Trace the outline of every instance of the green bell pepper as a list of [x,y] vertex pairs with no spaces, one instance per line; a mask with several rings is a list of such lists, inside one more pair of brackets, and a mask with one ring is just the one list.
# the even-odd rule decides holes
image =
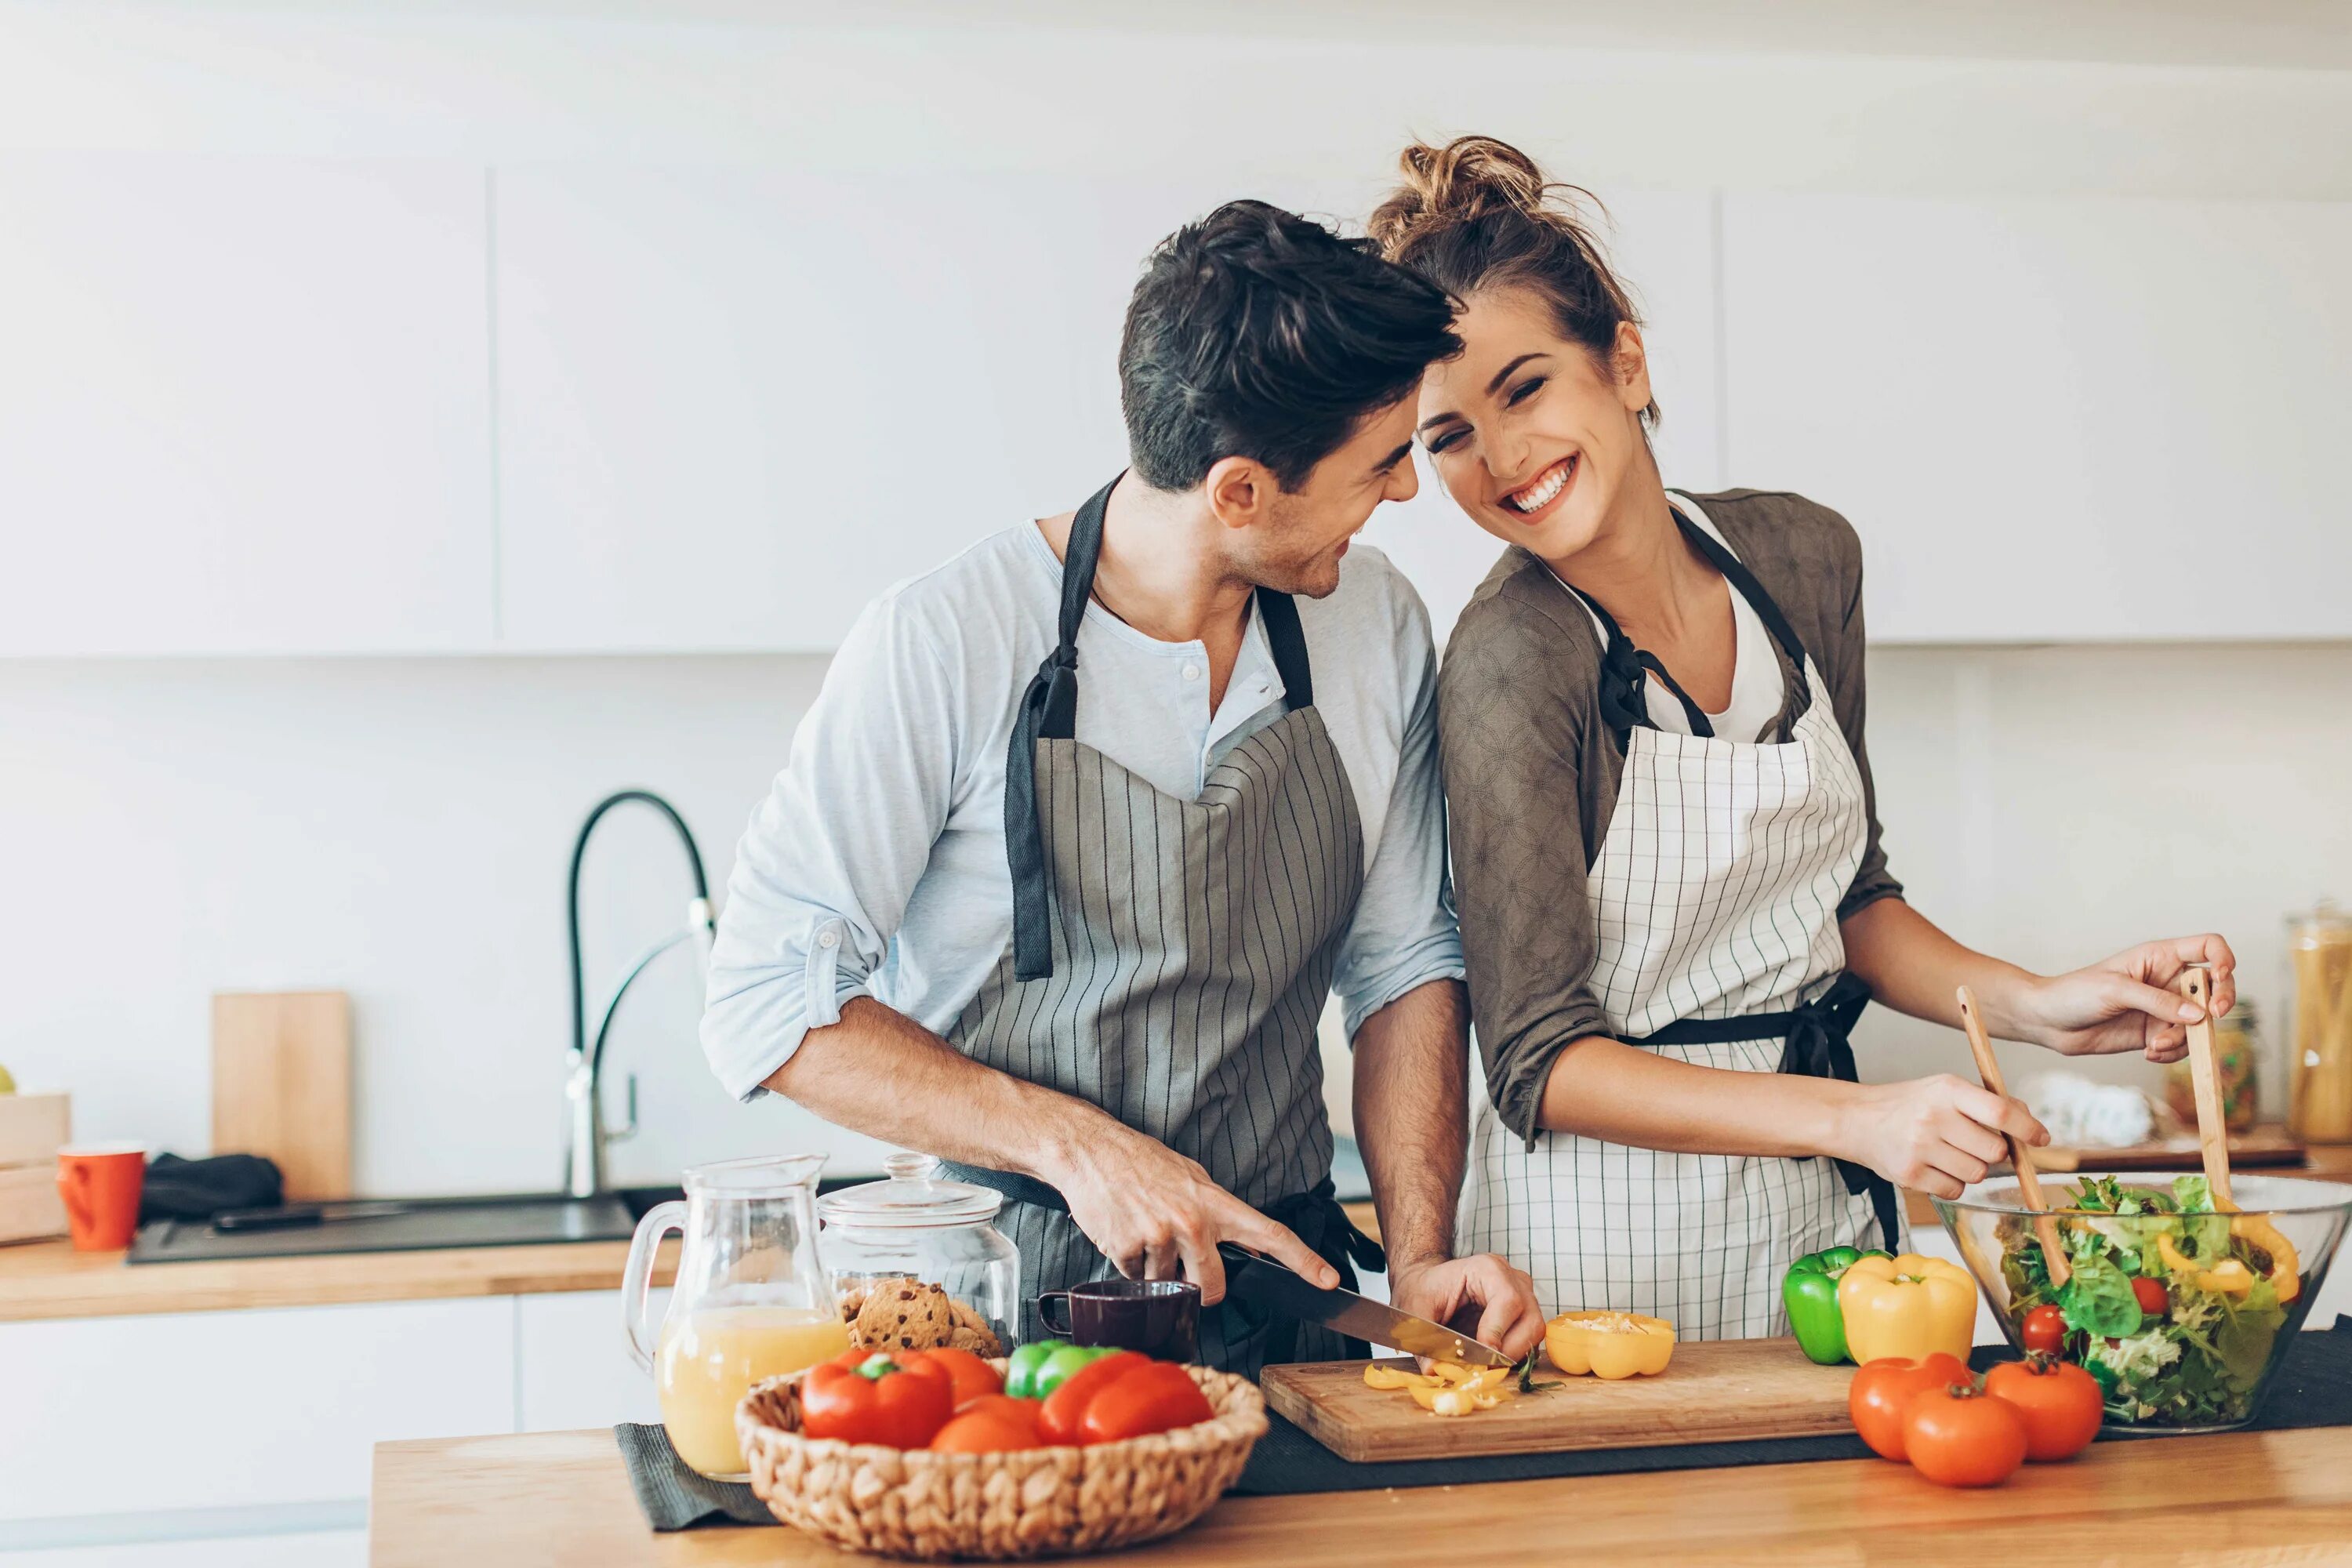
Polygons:
[[1055,1392],[1076,1372],[1094,1362],[1118,1352],[1118,1346],[1092,1347],[1066,1344],[1055,1348],[1037,1367],[1033,1381],[1034,1397],[1044,1399]]
[[1850,1359],[1845,1328],[1838,1299],[1838,1282],[1846,1268],[1864,1256],[1888,1256],[1878,1248],[1866,1253],[1851,1247],[1835,1247],[1801,1257],[1792,1264],[1782,1280],[1782,1298],[1796,1336],[1807,1358],[1819,1364],[1836,1364]]
[[1048,1339],[1024,1343],[1013,1351],[1008,1358],[1003,1392],[1015,1398],[1041,1398],[1034,1385],[1039,1368],[1055,1351],[1068,1347],[1066,1341]]

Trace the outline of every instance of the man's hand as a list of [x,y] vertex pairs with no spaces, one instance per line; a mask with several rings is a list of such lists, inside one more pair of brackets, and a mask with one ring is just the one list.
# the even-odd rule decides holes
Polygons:
[[1217,1304],[1224,1295],[1225,1279],[1217,1243],[1227,1240],[1277,1259],[1312,1283],[1327,1289],[1339,1284],[1338,1272],[1290,1231],[1217,1185],[1199,1163],[1106,1117],[1087,1131],[1050,1178],[1069,1204],[1072,1218],[1089,1240],[1129,1279],[1189,1279],[1202,1289],[1203,1304]]
[[1391,1267],[1391,1304],[1400,1310],[1444,1324],[1467,1307],[1479,1308],[1477,1327],[1472,1337],[1515,1360],[1522,1360],[1542,1342],[1546,1322],[1529,1276],[1493,1253]]

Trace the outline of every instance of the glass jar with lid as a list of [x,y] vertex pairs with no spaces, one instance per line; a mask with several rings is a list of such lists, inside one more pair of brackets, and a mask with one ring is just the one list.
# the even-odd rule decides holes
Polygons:
[[1003,1197],[990,1188],[938,1178],[939,1161],[929,1154],[900,1152],[884,1159],[885,1179],[837,1190],[817,1200],[823,1228],[822,1257],[836,1294],[846,1303],[883,1285],[911,1280],[919,1286],[935,1286],[982,1321],[1003,1352],[1013,1349],[1019,1313],[1021,1282],[1019,1250],[992,1225]]

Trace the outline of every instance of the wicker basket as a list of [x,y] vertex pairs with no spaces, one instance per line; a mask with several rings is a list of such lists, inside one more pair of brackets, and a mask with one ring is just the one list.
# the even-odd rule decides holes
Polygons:
[[1021,1559],[1105,1550],[1171,1534],[1194,1521],[1237,1479],[1255,1442],[1268,1430],[1263,1398],[1254,1383],[1211,1368],[1187,1368],[1210,1402],[1213,1419],[1170,1432],[1085,1447],[1061,1447],[985,1454],[944,1453],[808,1438],[800,1433],[799,1373],[758,1384],[739,1405],[735,1419],[755,1492],[781,1521],[851,1550],[908,1559]]

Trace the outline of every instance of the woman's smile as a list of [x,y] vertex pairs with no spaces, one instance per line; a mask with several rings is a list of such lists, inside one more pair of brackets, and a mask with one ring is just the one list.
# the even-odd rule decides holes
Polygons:
[[1570,488],[1581,467],[1580,453],[1573,453],[1544,468],[1533,480],[1502,496],[1501,506],[1527,523],[1538,522],[1555,510]]

